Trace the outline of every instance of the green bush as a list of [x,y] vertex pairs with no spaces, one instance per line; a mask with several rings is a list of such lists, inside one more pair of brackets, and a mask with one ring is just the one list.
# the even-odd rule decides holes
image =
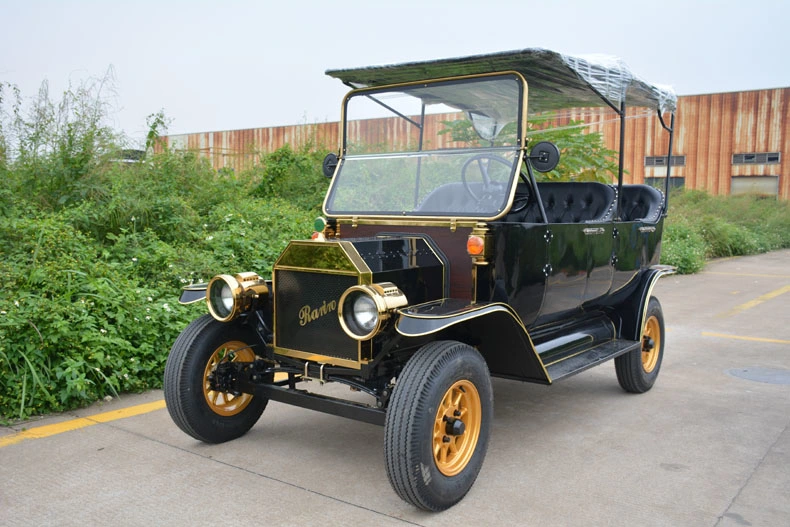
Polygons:
[[680,274],[689,274],[698,272],[703,268],[705,261],[706,246],[704,238],[689,224],[685,222],[668,222],[665,227],[662,242],[662,252],[661,257],[662,263],[676,266]]
[[257,164],[243,175],[259,182],[253,193],[260,197],[276,197],[287,201],[300,208],[319,214],[324,197],[330,181],[323,176],[322,165],[323,160],[328,151],[324,149],[312,150],[309,144],[295,152],[288,144],[271,153],[261,155]]
[[662,263],[678,266],[680,273],[692,273],[701,270],[707,258],[725,257],[757,253],[790,247],[790,206],[788,202],[754,195],[736,196],[712,196],[702,191],[681,191],[672,193],[663,242]]
[[201,311],[202,305],[182,306],[177,303],[181,285],[204,280],[221,272],[255,271],[269,277],[274,261],[290,238],[307,238],[312,226],[312,215],[281,201],[249,197],[214,207],[201,223],[189,226],[198,235],[179,243],[163,241],[153,229],[122,228],[119,234],[107,233],[101,242],[71,225],[71,212],[43,213],[27,218],[0,218],[0,244],[6,248],[0,266],[0,278],[4,285],[0,297],[0,416],[22,418],[38,413],[62,410],[82,405],[108,395],[160,386],[163,366],[170,346],[182,329]]
[[[186,325],[205,309],[203,305],[181,306],[177,301],[182,285],[206,280],[215,274],[254,271],[266,276],[289,239],[309,237],[320,190],[326,187],[326,179],[316,173],[316,163],[323,155],[306,151],[295,153],[288,148],[268,156],[274,179],[271,195],[252,195],[259,182],[254,173],[238,176],[216,172],[206,160],[191,152],[166,151],[135,164],[118,163],[113,156],[120,148],[104,122],[97,92],[83,89],[67,91],[61,103],[52,103],[45,89],[27,112],[17,97],[8,111],[8,85],[0,85],[0,173],[7,184],[0,188],[0,281],[0,421],[81,406],[105,396],[161,386],[163,367],[171,344]],[[165,121],[162,115],[153,123],[159,126]]]

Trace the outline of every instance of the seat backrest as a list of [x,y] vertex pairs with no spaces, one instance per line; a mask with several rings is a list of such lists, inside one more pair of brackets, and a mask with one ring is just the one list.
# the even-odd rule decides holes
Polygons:
[[609,186],[595,182],[578,182],[556,183],[549,182],[537,184],[549,223],[579,223],[605,221],[611,217],[616,192]]
[[660,217],[664,201],[664,196],[662,192],[652,186],[635,184],[637,185],[623,185],[620,200],[620,216],[623,221],[644,221],[653,223],[657,221]]

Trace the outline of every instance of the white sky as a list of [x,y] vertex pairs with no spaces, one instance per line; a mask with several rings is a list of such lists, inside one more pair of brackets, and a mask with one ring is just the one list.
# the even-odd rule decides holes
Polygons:
[[145,117],[162,109],[171,120],[170,134],[295,124],[338,120],[345,85],[324,75],[324,70],[469,55],[534,47],[544,47],[571,54],[605,53],[621,56],[639,76],[654,82],[672,85],[680,95],[790,86],[790,3],[786,0],[662,0],[648,3],[635,0],[476,0],[433,1],[429,0],[360,1],[352,0],[174,1],[0,0],[0,80],[17,85],[27,97],[35,96],[42,81],[47,78],[53,98],[85,78],[102,77],[112,66],[115,78],[115,126],[137,140],[146,134]]

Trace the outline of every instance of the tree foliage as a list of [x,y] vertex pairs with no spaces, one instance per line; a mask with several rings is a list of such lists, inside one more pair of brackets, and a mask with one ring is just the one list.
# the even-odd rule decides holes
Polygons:
[[[555,115],[549,113],[538,116],[533,116],[528,123],[527,135],[531,144],[543,141],[550,141],[557,145],[561,153],[560,162],[556,169],[541,176],[546,179],[560,181],[596,181],[610,183],[617,178],[618,164],[616,160],[617,152],[606,148],[601,133],[592,131],[581,121],[572,121],[563,127],[550,127]],[[514,122],[504,127],[493,142],[483,141],[474,129],[471,121],[463,119],[452,121],[443,121],[445,128],[439,134],[450,134],[453,140],[472,145],[487,146],[499,146],[507,144],[515,144],[516,136],[516,126]]]

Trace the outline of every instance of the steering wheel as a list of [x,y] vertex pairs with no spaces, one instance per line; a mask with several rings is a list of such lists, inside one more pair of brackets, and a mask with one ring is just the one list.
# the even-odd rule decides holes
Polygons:
[[[493,185],[488,172],[491,161],[494,161],[504,165],[512,170],[513,163],[505,158],[491,154],[483,153],[470,157],[463,165],[461,171],[461,176],[462,182],[467,193],[477,202],[482,201],[486,196],[490,195]],[[469,165],[476,161],[483,180],[482,195],[479,195],[473,191],[466,177]],[[488,159],[488,163],[483,162]]]

